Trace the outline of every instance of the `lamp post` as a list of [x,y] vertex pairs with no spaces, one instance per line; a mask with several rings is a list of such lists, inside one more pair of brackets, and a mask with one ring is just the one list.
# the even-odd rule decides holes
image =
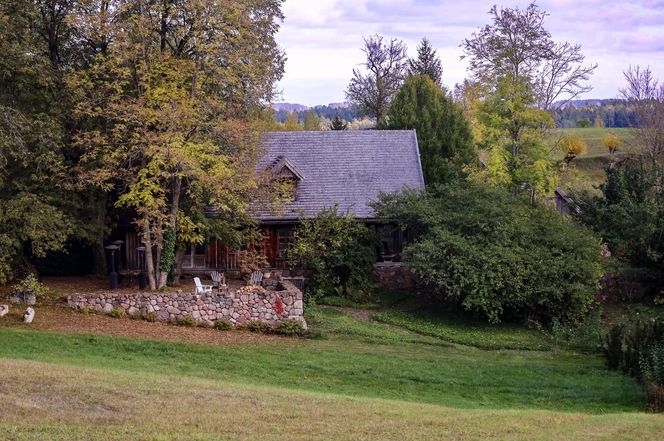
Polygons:
[[138,277],[139,287],[142,290],[147,288],[147,275],[144,270],[145,266],[145,262],[144,261],[145,257],[145,253],[146,247],[144,246],[140,246],[136,248],[139,254],[139,266],[140,272]]
[[118,274],[115,270],[115,251],[119,250],[120,246],[112,244],[105,247],[106,250],[110,251],[111,255],[111,271],[109,274],[109,289],[114,290],[118,288]]

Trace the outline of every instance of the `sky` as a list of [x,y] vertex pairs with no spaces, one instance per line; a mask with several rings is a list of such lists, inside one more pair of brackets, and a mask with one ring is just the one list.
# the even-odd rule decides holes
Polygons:
[[[462,40],[490,21],[488,12],[493,4],[505,7],[527,7],[530,1],[513,0],[506,2],[491,1],[407,0],[286,0],[283,6],[285,19],[276,38],[288,57],[283,80],[278,84],[282,94],[276,101],[313,105],[344,101],[345,90],[352,75],[352,69],[360,66],[365,59],[361,51],[364,37],[375,33],[402,40],[407,44],[409,56],[415,56],[418,43],[425,35],[437,50],[443,66],[443,83],[450,87],[467,77],[466,64],[460,57],[463,53],[459,46]],[[566,41],[581,44],[587,62],[599,65],[591,80],[594,89],[582,98],[616,98],[623,83],[622,72],[631,65],[650,66],[656,77],[664,80],[664,0],[613,1],[609,0],[541,0],[536,3],[549,14],[544,25],[556,42]]]

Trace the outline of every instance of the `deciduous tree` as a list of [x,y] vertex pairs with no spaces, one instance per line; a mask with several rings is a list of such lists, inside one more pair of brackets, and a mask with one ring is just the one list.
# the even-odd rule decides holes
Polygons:
[[406,47],[403,42],[392,38],[389,42],[379,35],[373,35],[364,39],[365,45],[362,50],[366,56],[366,60],[363,64],[366,70],[366,74],[358,69],[353,69],[353,76],[346,91],[346,98],[349,102],[358,107],[360,111],[376,119],[378,125],[384,123],[384,118],[389,108],[391,100],[401,85],[406,75],[406,64],[407,60]]

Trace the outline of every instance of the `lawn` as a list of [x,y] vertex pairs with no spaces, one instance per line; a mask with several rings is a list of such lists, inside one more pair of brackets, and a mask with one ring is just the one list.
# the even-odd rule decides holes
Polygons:
[[[309,320],[319,337],[307,340],[275,339],[242,341],[242,332],[228,344],[211,345],[37,330],[21,325],[0,326],[0,410],[0,439],[87,439],[414,439],[657,439],[664,429],[664,417],[642,413],[643,396],[639,386],[631,379],[605,369],[600,358],[547,347],[547,351],[519,350],[483,350],[473,346],[451,344],[446,336],[433,331],[427,336],[398,327],[363,320],[327,306],[309,309]],[[492,340],[495,345],[510,345],[519,331],[504,329]],[[486,340],[471,325],[465,337],[469,342]],[[70,315],[81,322],[94,319],[80,314]],[[130,320],[93,317],[130,325]],[[457,325],[457,334],[464,334],[463,326]],[[528,330],[525,342],[535,337]]]

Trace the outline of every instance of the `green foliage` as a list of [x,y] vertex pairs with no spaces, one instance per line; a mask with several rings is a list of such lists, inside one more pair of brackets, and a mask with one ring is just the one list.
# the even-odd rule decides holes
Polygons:
[[261,320],[253,320],[246,324],[246,329],[251,332],[258,333],[270,333],[272,330],[271,326],[267,323]]
[[575,214],[578,219],[599,233],[608,244],[611,251],[615,256],[634,265],[657,270],[652,274],[664,272],[664,189],[661,184],[661,178],[664,174],[664,165],[649,165],[641,159],[628,160],[621,166],[611,166],[606,169],[606,182],[600,186],[602,196],[594,196],[588,193],[580,193],[577,198],[581,211]]
[[428,39],[425,36],[421,41],[417,48],[417,58],[408,60],[408,75],[412,76],[419,75],[427,75],[432,81],[438,85],[441,85],[442,75],[442,71],[443,71],[440,59],[437,57],[435,48],[433,49]]
[[[550,157],[550,151],[543,137],[543,129],[552,128],[554,123],[551,114],[533,107],[535,98],[529,86],[519,82],[513,83],[504,79],[485,98],[478,108],[477,117],[480,124],[481,148],[502,160],[489,163],[487,167],[479,171],[476,175],[481,181],[488,179],[492,184],[503,186],[513,191],[527,190],[533,199],[538,195],[550,194],[557,182],[553,161]],[[505,179],[490,181],[491,176],[502,175]]]
[[576,128],[588,128],[592,127],[592,123],[587,119],[584,118],[579,120],[576,123]]
[[179,326],[189,327],[193,327],[197,326],[197,322],[194,318],[194,317],[187,315],[188,316],[183,316],[179,317],[176,321],[176,324]]
[[108,315],[114,318],[124,318],[126,314],[125,315],[125,310],[121,308],[113,308],[113,310]]
[[607,364],[609,368],[622,370],[626,374],[642,379],[641,363],[654,347],[664,341],[664,320],[660,318],[652,318],[650,319],[639,319],[627,324],[620,323],[613,326],[608,333],[604,349]]
[[344,121],[340,118],[338,114],[337,114],[331,122],[329,128],[330,126],[330,130],[347,130],[348,128],[348,123]]
[[415,129],[418,142],[425,181],[428,185],[447,182],[465,174],[466,168],[478,161],[474,148],[473,139],[470,127],[460,107],[450,99],[440,87],[426,75],[416,75],[408,78],[393,99],[387,118],[387,127],[391,129]]
[[17,293],[34,294],[37,301],[40,301],[49,291],[47,287],[42,284],[34,274],[30,273],[17,284],[13,286],[12,291],[13,293]]
[[605,338],[605,332],[602,321],[600,308],[596,308],[581,324],[572,324],[560,321],[556,318],[552,319],[551,328],[551,334],[556,341],[564,347],[590,352],[597,352],[601,350],[603,346]]
[[375,207],[378,217],[398,220],[404,228],[409,228],[419,238],[404,249],[403,258],[426,287],[426,292],[442,301],[458,305],[495,323],[505,318],[524,321],[535,320],[550,322],[553,318],[572,323],[582,320],[591,307],[601,274],[600,255],[600,241],[588,230],[562,217],[551,208],[537,205],[532,206],[526,201],[503,190],[464,183],[463,185],[437,187],[427,194],[405,193],[395,196],[385,196]]
[[305,330],[300,321],[296,320],[283,320],[276,330],[277,333],[282,335],[289,336],[302,336],[305,334]]
[[172,227],[167,230],[167,231],[164,237],[164,242],[161,256],[160,267],[160,271],[167,273],[169,282],[173,281],[176,254],[175,256],[177,238],[176,235],[176,229]]
[[336,206],[321,212],[313,219],[304,220],[294,231],[294,240],[289,250],[289,261],[291,265],[302,267],[313,271],[310,290],[307,295],[317,298],[336,292],[345,297],[353,296],[356,300],[368,292],[374,262],[376,254],[374,234],[366,226],[349,215],[340,215]]
[[639,366],[642,377],[644,381],[655,383],[664,387],[664,339],[658,343],[652,346],[649,351],[648,351],[642,355],[639,361]]
[[232,325],[230,321],[228,319],[222,318],[223,319],[219,319],[214,322],[214,327],[216,330],[225,331],[232,329]]
[[309,131],[321,131],[321,121],[317,114],[312,110],[311,110],[306,113],[304,118],[303,125],[304,130]]

